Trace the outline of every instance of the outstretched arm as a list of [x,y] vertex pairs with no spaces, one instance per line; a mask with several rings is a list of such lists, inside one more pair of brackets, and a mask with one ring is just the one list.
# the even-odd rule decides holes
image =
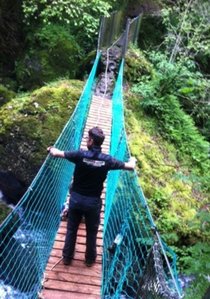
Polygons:
[[130,157],[129,161],[124,163],[124,169],[127,170],[134,170],[136,165],[136,158],[134,157]]
[[56,157],[65,158],[64,153],[64,151],[62,151],[54,147],[51,146],[47,148],[47,150],[51,156],[52,155],[54,157]]

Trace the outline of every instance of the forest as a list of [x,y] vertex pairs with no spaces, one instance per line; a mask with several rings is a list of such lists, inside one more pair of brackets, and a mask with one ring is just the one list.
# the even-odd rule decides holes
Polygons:
[[53,144],[67,121],[74,110],[95,57],[101,16],[109,16],[111,12],[121,10],[126,18],[133,18],[142,14],[138,38],[135,44],[129,44],[125,59],[124,84],[125,117],[130,151],[137,159],[139,181],[147,199],[150,209],[162,238],[177,253],[177,264],[179,275],[189,279],[184,292],[186,299],[208,299],[210,287],[210,183],[210,101],[209,97],[210,87],[210,2],[206,0],[120,0],[23,0],[19,1],[3,0],[0,3],[0,152],[0,191],[2,191],[4,173],[18,179],[20,191],[15,198],[10,189],[8,203],[0,202],[0,223],[4,220],[11,210],[7,203],[16,204],[33,179],[45,159],[47,145]]

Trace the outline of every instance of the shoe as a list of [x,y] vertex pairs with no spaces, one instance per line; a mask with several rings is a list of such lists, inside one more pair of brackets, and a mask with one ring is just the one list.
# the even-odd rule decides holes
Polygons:
[[66,265],[70,265],[72,261],[72,259],[71,258],[63,257],[63,264]]
[[94,265],[95,261],[96,260],[85,260],[85,265],[88,267],[90,267]]

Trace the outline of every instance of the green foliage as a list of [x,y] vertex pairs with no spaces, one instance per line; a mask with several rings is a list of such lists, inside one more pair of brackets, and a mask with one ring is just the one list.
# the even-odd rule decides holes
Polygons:
[[[183,58],[173,64],[169,62],[167,56],[158,52],[152,52],[148,54],[150,62],[150,72],[147,72],[147,76],[140,78],[140,73],[142,68],[141,64],[141,57],[135,57],[139,59],[138,64],[134,58],[130,58],[129,63],[129,70],[133,68],[135,74],[139,75],[139,78],[135,81],[143,82],[139,87],[142,86],[153,105],[158,111],[158,105],[156,97],[164,99],[165,96],[175,96],[181,107],[188,114],[192,117],[196,125],[202,134],[209,140],[210,122],[209,118],[210,112],[210,107],[208,103],[208,98],[210,87],[210,80],[202,76],[202,74],[196,70],[195,64],[191,60]],[[135,86],[135,90],[139,90],[137,85]],[[153,63],[155,70],[151,67]],[[144,57],[144,61],[146,61],[145,54]],[[147,103],[144,103],[146,109]],[[148,63],[143,65],[149,65],[149,61]],[[138,76],[134,76],[135,79]]]
[[206,206],[197,213],[192,221],[190,221],[189,226],[194,230],[198,230],[198,237],[194,245],[189,247],[184,246],[179,248],[178,252],[180,256],[180,260],[179,261],[181,270],[190,276],[193,272],[195,275],[195,280],[193,284],[186,294],[186,298],[190,299],[193,293],[193,292],[197,294],[197,298],[201,298],[204,295],[205,291],[209,285],[209,279],[210,263],[209,259],[210,251],[210,227],[209,208],[210,207]]
[[164,24],[163,23],[162,17],[161,15],[149,14],[143,14],[140,29],[138,43],[139,47],[144,50],[152,49],[160,45],[163,47],[164,38],[166,33],[166,28]]
[[186,167],[182,167],[177,160],[177,152],[176,147],[170,144],[157,134],[158,123],[155,119],[148,116],[139,104],[139,99],[133,95],[129,94],[127,104],[126,117],[127,129],[129,133],[129,143],[131,147],[132,155],[136,156],[138,160],[139,173],[141,185],[147,198],[154,217],[159,228],[167,243],[174,244],[178,244],[181,238],[185,238],[186,242],[194,242],[190,235],[194,235],[194,229],[188,225],[188,222],[195,218],[196,208],[198,204],[198,200],[205,201],[205,195],[197,191],[195,193],[196,185],[189,179],[184,181],[182,176],[177,176],[178,171],[189,175],[189,171]]
[[9,90],[4,86],[0,84],[0,107],[4,104],[9,101],[14,97],[15,97],[15,93],[13,91]]
[[[210,297],[204,297],[206,291],[209,287],[209,282],[207,278],[208,276],[205,277],[201,274],[199,278],[192,282],[192,285],[187,289],[186,289],[184,298],[187,299],[193,299],[191,298],[198,299],[207,299]],[[194,262],[193,258],[191,262],[194,263]]]
[[[23,11],[26,24],[30,25],[35,24],[50,24],[55,23],[64,24],[68,25],[73,35],[76,36],[79,43],[86,46],[95,40],[98,31],[99,23],[99,19],[101,15],[108,15],[108,12],[111,8],[111,4],[115,2],[115,0],[110,1],[98,0],[79,0],[81,1],[73,0],[70,1],[66,0],[54,0],[50,1],[46,0],[23,0]],[[87,43],[87,39],[89,40]]]
[[210,107],[208,103],[208,98],[210,87],[210,80],[202,77],[201,73],[193,73],[188,71],[185,76],[186,77],[182,76],[182,84],[177,84],[177,96],[182,106],[187,113],[192,117],[200,131],[206,138],[206,139],[210,141],[210,134],[209,136],[210,128],[210,121],[209,117],[210,113]]
[[188,299],[194,298],[199,299],[203,298],[206,290],[209,286],[209,281],[208,281],[210,266],[209,258],[210,252],[209,242],[198,242],[193,246],[188,247],[184,246],[182,248],[176,249],[180,257],[179,259],[180,271],[188,275],[192,275],[193,274],[195,278],[190,288],[186,290],[185,294],[185,298]]
[[194,219],[189,223],[190,227],[194,230],[198,230],[200,235],[201,236],[203,241],[208,242],[210,242],[210,227],[209,206],[210,208],[209,202],[207,205],[203,206],[201,210],[197,213]]
[[[205,142],[196,129],[192,120],[183,110],[180,103],[180,94],[191,79],[190,73],[195,83],[196,74],[190,72],[190,68],[192,65],[190,64],[188,68],[181,62],[177,64],[172,64],[167,61],[165,56],[159,53],[151,53],[150,57],[152,62],[154,63],[155,70],[151,77],[145,76],[141,77],[141,82],[137,84],[133,87],[133,91],[141,95],[143,99],[139,103],[148,114],[157,118],[158,120],[158,127],[157,129],[162,136],[175,144],[179,151],[177,155],[180,160],[184,160],[188,155],[188,161],[197,165],[203,173],[207,172],[206,164],[203,162],[206,162],[208,157],[208,150],[209,144]],[[196,76],[200,77],[200,73]],[[206,82],[204,79],[204,86]]]
[[75,78],[78,70],[78,66],[82,56],[82,51],[78,44],[65,27],[58,25],[47,25],[37,29],[33,34],[29,34],[28,39],[29,49],[23,58],[16,65],[16,72],[19,85],[25,90],[43,85],[46,82],[52,81],[58,77],[64,77]]
[[[168,31],[167,35],[164,42],[168,51],[170,54],[170,61],[174,61],[178,57],[188,57],[199,58],[199,60],[207,63],[208,64],[210,59],[210,49],[209,45],[210,31],[209,16],[210,8],[210,4],[208,0],[196,1],[190,1],[180,0],[175,2],[175,6],[168,6],[162,11],[163,21]],[[208,65],[207,65],[203,67],[208,71]]]
[[7,71],[12,69],[14,60],[17,56],[22,47],[22,38],[21,34],[22,32],[21,21],[22,17],[21,12],[21,1],[5,0],[1,0],[0,3],[0,43],[1,47],[0,58],[0,71],[4,76]]

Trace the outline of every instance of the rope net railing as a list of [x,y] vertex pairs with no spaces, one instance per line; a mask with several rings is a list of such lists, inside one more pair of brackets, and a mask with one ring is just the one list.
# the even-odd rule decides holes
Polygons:
[[[5,220],[0,227],[0,299],[25,298],[38,298],[38,294],[42,286],[42,280],[45,269],[54,241],[60,221],[60,216],[63,204],[66,198],[69,183],[73,173],[73,164],[63,159],[54,159],[48,156],[37,175],[19,203],[12,212]],[[75,110],[56,142],[55,146],[62,150],[74,150],[79,148],[87,117],[97,68],[100,56],[100,53],[98,53],[82,94]]]
[[[103,269],[102,298],[107,299],[162,299],[176,299],[181,298],[181,292],[178,284],[175,255],[172,250],[165,245],[161,240],[153,221],[142,190],[138,182],[137,174],[135,172],[123,171],[114,171],[109,174],[107,182],[106,205],[104,221],[103,249]],[[113,101],[111,145],[111,154],[117,158],[122,160],[126,160],[130,157],[124,125],[123,106],[123,94],[122,90],[123,82],[123,68],[124,62],[122,61],[112,100]]]

